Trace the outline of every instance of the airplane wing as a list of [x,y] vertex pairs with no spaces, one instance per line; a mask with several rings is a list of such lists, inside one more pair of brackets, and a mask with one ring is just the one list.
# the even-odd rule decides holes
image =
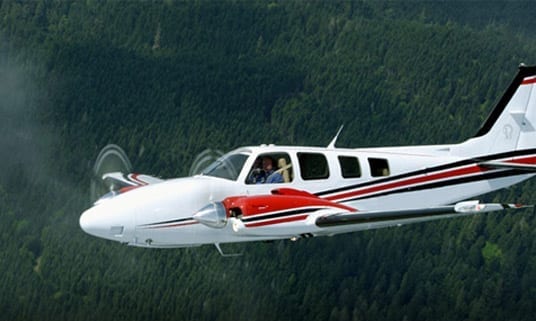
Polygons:
[[427,221],[443,218],[471,215],[474,214],[498,211],[506,209],[517,209],[529,207],[524,205],[516,204],[484,203],[480,203],[477,201],[460,202],[454,205],[425,208],[399,210],[358,212],[334,214],[318,217],[315,223],[318,227],[326,227],[357,224],[370,224],[370,228],[382,227],[390,225],[397,225]]
[[352,207],[321,198],[306,191],[289,188],[277,188],[267,195],[239,196],[228,197],[220,202],[212,202],[194,214],[192,219],[211,228],[222,229],[231,221],[232,229],[237,235],[264,237],[293,237],[297,235],[330,235],[352,231],[365,230],[415,223],[439,219],[458,217],[482,213],[530,207],[518,204],[480,203],[476,200],[461,202],[451,205],[423,208],[362,211]]

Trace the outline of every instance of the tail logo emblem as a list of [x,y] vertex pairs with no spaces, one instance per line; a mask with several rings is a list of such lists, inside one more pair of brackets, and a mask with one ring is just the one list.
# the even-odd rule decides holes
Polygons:
[[503,131],[505,136],[505,139],[509,140],[512,139],[513,127],[509,124],[508,124],[503,127]]

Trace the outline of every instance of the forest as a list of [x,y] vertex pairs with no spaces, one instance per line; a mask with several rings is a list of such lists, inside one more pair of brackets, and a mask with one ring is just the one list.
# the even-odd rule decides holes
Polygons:
[[[533,320],[536,313],[536,219],[532,208],[323,238],[228,245],[246,254],[237,258],[221,257],[212,245],[188,249],[149,250],[129,247],[89,236],[77,225],[80,214],[91,205],[89,187],[93,163],[100,149],[111,142],[123,146],[136,171],[166,178],[187,175],[196,155],[207,149],[227,151],[237,147],[265,143],[326,146],[342,124],[346,125],[337,146],[352,147],[455,143],[474,135],[517,72],[519,63],[536,64],[535,9],[531,2],[459,1],[397,2],[369,1],[63,1],[26,1],[0,0],[0,242],[0,320]],[[486,201],[536,203],[536,181],[531,181],[481,198]]]

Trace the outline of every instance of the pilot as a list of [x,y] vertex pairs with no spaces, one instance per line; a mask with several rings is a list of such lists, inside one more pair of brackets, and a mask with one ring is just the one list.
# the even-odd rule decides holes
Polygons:
[[269,156],[262,156],[262,170],[260,167],[253,170],[247,182],[255,184],[274,183],[283,183],[284,181],[283,176],[278,172],[274,170],[274,160]]

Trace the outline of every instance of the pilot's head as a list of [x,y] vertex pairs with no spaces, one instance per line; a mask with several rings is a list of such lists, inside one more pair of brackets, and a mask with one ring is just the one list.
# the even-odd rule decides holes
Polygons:
[[265,171],[269,171],[273,169],[273,159],[269,156],[264,156],[262,159],[262,166]]

